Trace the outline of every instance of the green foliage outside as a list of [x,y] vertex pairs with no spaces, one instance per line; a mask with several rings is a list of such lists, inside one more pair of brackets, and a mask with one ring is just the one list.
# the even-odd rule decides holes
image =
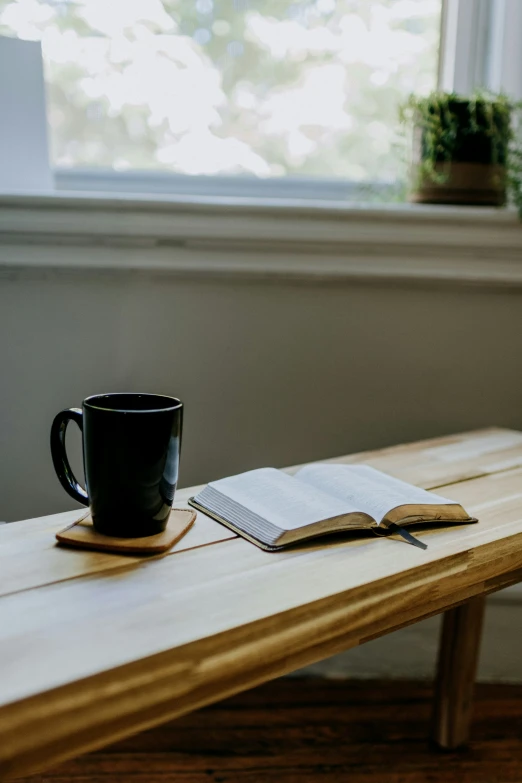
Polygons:
[[411,93],[426,94],[435,87],[441,0],[251,0],[0,0],[0,33],[41,40],[45,63],[53,159],[57,165],[130,169],[154,169],[193,174],[251,174],[264,177],[292,175],[346,179],[360,183],[395,182],[404,172],[404,157],[398,146],[397,106]]

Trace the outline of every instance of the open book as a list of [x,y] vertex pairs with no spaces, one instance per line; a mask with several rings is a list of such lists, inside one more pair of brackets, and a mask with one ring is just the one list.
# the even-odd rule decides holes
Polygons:
[[476,522],[458,503],[434,493],[418,488],[365,465],[312,464],[301,469],[293,476],[272,468],[263,468],[212,482],[190,501],[192,505],[264,549],[275,550],[309,538],[336,532],[357,529],[371,529],[380,534],[396,529],[410,542],[425,547],[402,528],[417,522],[461,523]]

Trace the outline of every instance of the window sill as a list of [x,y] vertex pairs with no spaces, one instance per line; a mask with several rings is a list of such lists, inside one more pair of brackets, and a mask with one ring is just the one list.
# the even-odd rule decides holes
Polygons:
[[145,271],[190,275],[319,279],[406,280],[522,287],[522,226],[513,210],[415,205],[372,205],[275,199],[211,198],[62,193],[41,195],[0,195],[0,270],[15,269]]

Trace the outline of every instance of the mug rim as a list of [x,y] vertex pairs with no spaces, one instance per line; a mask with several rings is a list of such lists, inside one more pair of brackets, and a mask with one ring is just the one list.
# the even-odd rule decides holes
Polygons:
[[[175,411],[183,407],[183,404],[180,399],[167,395],[143,392],[113,392],[91,395],[83,400],[83,406],[96,411],[103,411],[109,413],[122,413],[126,414],[133,413],[147,413]],[[113,397],[147,398],[166,401],[170,401],[173,404],[159,407],[153,405],[149,408],[143,408],[107,407],[100,404],[95,404],[95,401]]]

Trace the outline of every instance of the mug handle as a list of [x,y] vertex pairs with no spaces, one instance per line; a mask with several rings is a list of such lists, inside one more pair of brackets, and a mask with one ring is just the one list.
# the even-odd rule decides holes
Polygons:
[[83,433],[83,411],[78,408],[64,409],[54,417],[51,429],[50,440],[51,453],[54,467],[60,482],[67,493],[75,500],[83,505],[88,506],[89,502],[87,493],[78,482],[74,475],[70,466],[66,452],[65,443],[65,437],[67,425],[71,420],[75,422]]

